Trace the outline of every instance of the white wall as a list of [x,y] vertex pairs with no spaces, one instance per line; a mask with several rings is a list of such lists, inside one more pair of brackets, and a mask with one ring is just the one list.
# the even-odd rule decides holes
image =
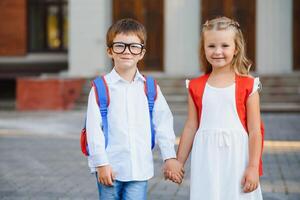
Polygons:
[[94,76],[100,73],[106,72],[109,68],[110,62],[106,55],[106,33],[108,28],[111,24],[112,18],[112,4],[110,0],[91,0],[87,1],[79,0],[69,0],[69,19],[70,23],[69,32],[69,74],[72,76],[81,76],[85,77]]
[[292,47],[292,0],[257,0],[256,4],[257,6],[257,16],[256,22],[257,26],[256,31],[257,31],[256,44],[256,54],[257,72],[263,74],[269,74],[288,73],[292,72]]
[[198,75],[200,71],[199,68],[199,63],[198,56],[199,52],[198,47],[199,42],[200,24],[200,0],[165,0],[165,6],[164,4],[165,12],[164,11],[165,17],[164,19],[165,21],[164,42],[165,40],[164,49],[164,69],[166,74],[171,75]]

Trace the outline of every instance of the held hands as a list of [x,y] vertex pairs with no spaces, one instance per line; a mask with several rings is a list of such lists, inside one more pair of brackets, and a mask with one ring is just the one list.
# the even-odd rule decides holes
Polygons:
[[257,189],[259,182],[259,177],[258,168],[253,166],[248,166],[246,169],[243,177],[241,183],[244,192],[247,193],[251,192]]
[[98,176],[98,181],[102,184],[106,186],[113,186],[113,183],[115,179],[115,175],[110,165],[104,165],[106,166],[101,166],[96,168]]
[[164,175],[165,179],[168,179],[175,183],[180,184],[181,184],[182,180],[184,176],[184,171],[183,164],[178,161],[177,159],[173,158],[171,159],[167,159],[165,162],[163,169],[164,171]]

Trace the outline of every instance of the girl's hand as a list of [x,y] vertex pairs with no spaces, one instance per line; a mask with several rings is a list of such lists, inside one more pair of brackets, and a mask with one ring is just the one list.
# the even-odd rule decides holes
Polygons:
[[243,187],[243,191],[246,193],[252,192],[253,191],[257,189],[259,182],[259,178],[258,167],[250,166],[249,165],[246,169],[243,177],[241,183]]
[[104,165],[106,166],[101,166],[96,168],[98,176],[98,181],[102,184],[106,186],[113,186],[113,181],[114,183],[115,176],[110,165]]
[[166,159],[163,169],[164,169],[164,173],[165,179],[169,179],[174,182],[178,184],[180,184],[182,181],[184,175],[184,171],[183,166],[178,160],[174,159],[168,159],[167,161]]

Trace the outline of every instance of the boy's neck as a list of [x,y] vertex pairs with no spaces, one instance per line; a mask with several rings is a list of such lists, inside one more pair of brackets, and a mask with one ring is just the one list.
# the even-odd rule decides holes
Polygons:
[[131,83],[133,81],[137,71],[137,67],[133,67],[128,69],[124,69],[116,67],[115,68],[116,72],[124,79],[129,82]]

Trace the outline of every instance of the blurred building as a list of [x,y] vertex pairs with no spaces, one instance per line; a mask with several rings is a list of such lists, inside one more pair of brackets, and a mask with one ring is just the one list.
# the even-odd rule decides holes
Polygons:
[[111,61],[107,58],[105,41],[107,28],[115,21],[121,18],[128,17],[134,18],[145,24],[148,32],[147,51],[144,61],[139,66],[141,70],[153,72],[164,75],[185,76],[190,75],[195,76],[199,74],[198,47],[201,24],[211,17],[223,15],[234,18],[239,21],[247,42],[247,54],[254,63],[254,71],[260,74],[290,74],[300,70],[300,1],[294,0],[162,0],[90,0],[86,1],[80,0],[0,0],[0,80],[2,96],[10,96],[14,94],[15,81],[17,77],[37,75],[48,73],[61,74],[78,77],[92,77],[97,74],[109,71],[112,66]]

